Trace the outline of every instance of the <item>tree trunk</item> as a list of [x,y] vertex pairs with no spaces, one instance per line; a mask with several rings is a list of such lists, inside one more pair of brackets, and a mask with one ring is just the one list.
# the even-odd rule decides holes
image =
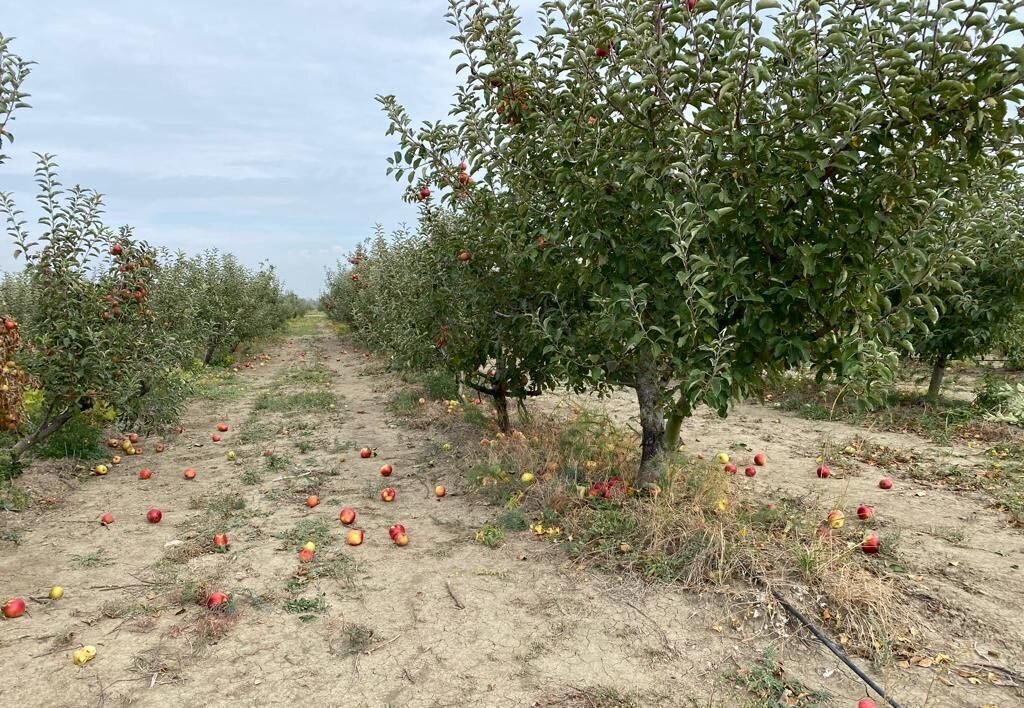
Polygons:
[[690,414],[689,407],[680,403],[669,415],[666,422],[664,441],[664,449],[670,452],[675,451],[679,444],[680,431],[682,423]]
[[498,424],[501,432],[507,434],[511,432],[511,428],[508,407],[508,400],[502,385],[494,392],[493,401],[496,412]]
[[946,359],[945,355],[940,355],[934,363],[931,377],[927,395],[927,400],[931,402],[937,401],[943,385],[946,363]]
[[215,351],[215,345],[210,344],[207,349],[203,359],[203,363],[205,366],[209,366],[213,358]]
[[[658,404],[658,382],[652,371],[643,371],[637,375],[635,386],[639,405],[642,434],[642,452],[640,468],[636,484],[641,487],[657,481],[656,459],[662,451],[666,435],[666,427],[662,410]],[[678,437],[678,428],[675,433]]]
[[67,410],[30,435],[19,440],[11,449],[12,456],[16,458],[34,445],[56,432],[70,421],[78,412],[72,408]]

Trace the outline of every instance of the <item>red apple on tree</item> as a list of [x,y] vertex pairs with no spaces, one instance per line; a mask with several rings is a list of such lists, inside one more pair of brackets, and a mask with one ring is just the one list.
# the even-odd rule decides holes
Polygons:
[[425,200],[429,198],[431,194],[429,187],[423,186],[419,192],[419,196],[421,200]]
[[118,256],[122,255],[123,251],[123,247],[119,244],[114,244],[110,250],[110,254],[114,256]]
[[24,614],[26,607],[25,602],[19,598],[12,598],[5,603],[0,610],[5,618],[11,619],[20,617]]

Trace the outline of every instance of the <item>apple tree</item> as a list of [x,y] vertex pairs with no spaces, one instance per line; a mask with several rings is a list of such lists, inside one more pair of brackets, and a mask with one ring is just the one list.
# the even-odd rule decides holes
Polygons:
[[[996,154],[1007,163],[1020,133],[1013,109],[1021,97],[1021,50],[1008,35],[1019,31],[1021,3],[805,2],[766,0],[570,0],[541,3],[539,35],[525,39],[515,7],[505,0],[451,0],[449,13],[462,77],[449,120],[415,127],[393,96],[381,98],[400,143],[400,166],[415,184],[452,184],[451,154],[462,154],[480,172],[467,201],[500,197],[515,208],[498,211],[486,230],[496,249],[520,253],[519,262],[552,296],[535,318],[547,352],[572,385],[633,387],[637,394],[642,432],[641,485],[654,480],[656,455],[677,440],[682,421],[701,403],[725,415],[732,400],[762,390],[767,377],[809,362],[822,374],[849,375],[897,342],[903,342],[938,275],[956,255],[927,252],[925,226],[960,184],[971,181]],[[543,237],[550,250],[528,254],[525,244]]]
[[2,151],[5,141],[9,143],[14,140],[9,125],[16,110],[30,107],[26,101],[28,94],[22,91],[23,84],[30,73],[33,62],[24,59],[10,50],[11,38],[0,35],[0,165],[4,162],[6,158]]
[[1024,185],[1018,172],[980,181],[955,205],[955,212],[936,224],[936,239],[945,252],[958,254],[963,265],[940,281],[937,297],[937,318],[912,337],[915,351],[933,366],[927,397],[936,400],[941,392],[946,363],[950,360],[980,356],[990,351],[1011,328],[1014,320],[1024,314]]

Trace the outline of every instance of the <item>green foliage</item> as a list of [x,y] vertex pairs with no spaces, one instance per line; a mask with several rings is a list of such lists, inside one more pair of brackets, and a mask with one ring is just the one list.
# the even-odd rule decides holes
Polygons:
[[[475,325],[495,313],[502,336],[512,371],[543,356],[543,367],[526,373],[562,379],[573,387],[634,386],[642,398],[645,460],[658,451],[662,410],[685,416],[702,403],[724,414],[735,397],[758,393],[773,375],[808,362],[821,374],[853,377],[891,370],[910,330],[939,309],[933,286],[965,260],[947,250],[928,250],[924,233],[971,181],[997,164],[1011,164],[1019,131],[1013,112],[1021,97],[1020,51],[1002,40],[1018,26],[1019,1],[984,14],[947,2],[937,22],[931,6],[903,2],[872,5],[870,12],[855,12],[842,0],[784,5],[700,2],[691,10],[685,4],[630,0],[543,2],[539,36],[525,39],[510,1],[453,0],[449,14],[463,77],[448,123],[426,123],[417,129],[393,96],[380,97],[401,147],[390,160],[395,178],[408,180],[410,201],[434,190],[422,204],[419,245],[400,246],[414,278],[392,265],[387,268],[391,291],[444,297],[434,312],[461,314],[467,302],[474,326],[449,327],[448,346],[459,336],[487,341],[495,330]],[[473,255],[466,268],[431,275],[430,243],[444,243],[450,264],[457,244]],[[458,346],[452,364],[463,371],[480,363],[480,351],[499,361],[502,350],[478,342]],[[358,324],[359,297],[377,298],[381,280],[367,276],[365,296],[356,288],[347,300]],[[388,310],[381,307],[365,326],[389,328]],[[429,340],[420,339],[415,352],[426,356]],[[491,279],[501,284],[496,298],[489,295]],[[390,253],[369,251],[367,264]],[[482,304],[511,305],[472,312]],[[408,311],[396,320],[408,329]]]
[[[9,49],[12,38],[0,34],[0,151],[4,147],[4,141],[13,142],[13,135],[8,129],[8,124],[16,110],[31,107],[25,102],[29,95],[21,90],[22,85],[30,73],[34,62],[28,61],[13,53]],[[6,156],[0,152],[0,165],[6,160]]]

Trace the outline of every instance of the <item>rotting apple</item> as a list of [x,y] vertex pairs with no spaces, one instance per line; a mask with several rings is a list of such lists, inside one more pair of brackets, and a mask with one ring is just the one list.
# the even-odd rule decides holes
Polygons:
[[381,500],[385,502],[392,502],[396,498],[397,494],[396,490],[391,487],[386,487],[380,491],[380,496]]

